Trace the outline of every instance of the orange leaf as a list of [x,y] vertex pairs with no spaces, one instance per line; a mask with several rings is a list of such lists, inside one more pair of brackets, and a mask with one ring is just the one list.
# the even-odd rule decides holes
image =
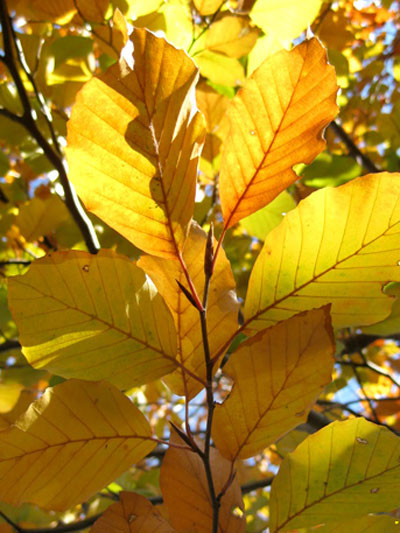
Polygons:
[[153,505],[144,496],[130,492],[121,492],[119,495],[120,501],[108,507],[100,519],[97,520],[91,529],[89,533],[127,533],[136,531],[142,533],[173,533],[175,531]]
[[[185,278],[179,263],[149,256],[142,256],[138,264],[151,277],[168,306],[173,316],[178,336],[178,357],[185,367],[205,381],[206,374],[204,353],[199,315],[198,311],[191,305],[179,287],[176,280],[185,285]],[[214,356],[234,333],[237,328],[238,303],[235,293],[235,283],[229,262],[221,248],[215,266],[215,270],[210,283],[209,298],[207,308],[207,319],[209,342],[212,357]],[[203,265],[203,261],[207,237],[205,233],[197,224],[193,224],[182,254],[192,280],[200,296],[203,292],[205,279]],[[190,377],[183,369],[179,369],[165,378],[166,383],[176,394],[186,395],[191,398],[201,390],[202,384]]]
[[218,405],[214,413],[213,436],[214,442],[223,455],[232,460],[239,458],[243,459],[256,455],[282,435],[306,420],[308,413],[324,386],[330,382],[333,367],[335,346],[330,320],[329,305],[319,309],[300,314],[263,331],[242,343],[231,356],[223,370],[234,380],[234,386],[229,396],[222,405]]
[[298,178],[292,167],[300,162],[309,163],[323,150],[325,143],[321,133],[338,112],[335,101],[337,88],[334,69],[328,64],[325,51],[316,38],[303,43],[290,51],[283,50],[265,60],[247,81],[244,87],[231,102],[228,112],[230,131],[225,141],[221,163],[220,190],[222,209],[226,227],[230,227],[243,218],[266,205]]
[[194,105],[194,89],[198,74],[195,65],[183,50],[178,50],[161,38],[144,29],[135,29],[131,38],[133,42],[133,71],[124,59],[112,66],[103,74],[90,80],[79,93],[68,124],[68,141],[67,154],[70,171],[69,175],[87,208],[145,252],[170,259],[175,259],[182,249],[193,212],[199,149],[204,136],[203,118]]
[[[180,532],[210,533],[212,529],[212,507],[207,480],[203,463],[199,456],[191,450],[180,449],[170,446],[164,458],[161,469],[160,484],[164,501],[168,509],[172,525]],[[222,498],[219,513],[219,524],[218,533],[242,533],[245,529],[245,518],[242,514],[244,507],[239,482],[235,478]],[[216,495],[222,490],[231,474],[231,463],[222,457],[216,448],[211,448],[211,467]],[[171,436],[171,442],[181,446],[185,444],[173,430]]]

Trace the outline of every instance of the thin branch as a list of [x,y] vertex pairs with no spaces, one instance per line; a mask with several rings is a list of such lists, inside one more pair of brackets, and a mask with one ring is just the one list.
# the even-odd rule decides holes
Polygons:
[[11,340],[6,340],[6,341],[0,344],[0,353],[3,352],[11,350],[20,348],[21,346],[19,341],[15,339],[9,339]]
[[66,205],[79,228],[85,241],[88,250],[92,253],[97,253],[100,247],[94,228],[89,218],[88,218],[81,205],[74,189],[68,179],[62,158],[52,147],[39,129],[34,118],[34,113],[24,84],[17,66],[14,55],[14,48],[16,45],[13,39],[13,32],[12,23],[8,13],[7,0],[0,1],[0,21],[2,29],[4,52],[2,59],[4,63],[7,67],[13,79],[23,107],[24,112],[19,122],[23,125],[36,141],[44,153],[47,158],[58,172],[60,180],[64,190],[65,200]]
[[29,266],[32,262],[33,261],[22,259],[17,259],[11,258],[9,259],[0,261],[0,267],[5,266],[16,265],[20,265]]
[[349,155],[355,159],[365,170],[371,173],[376,173],[380,171],[375,165],[370,158],[363,154],[343,128],[336,121],[332,121],[329,126],[333,132],[337,135],[346,146],[349,152]]
[[389,373],[379,367],[373,363],[367,361],[363,363],[356,363],[348,361],[338,361],[338,364],[342,365],[362,368],[366,368],[390,380],[396,387],[400,388],[400,383]]

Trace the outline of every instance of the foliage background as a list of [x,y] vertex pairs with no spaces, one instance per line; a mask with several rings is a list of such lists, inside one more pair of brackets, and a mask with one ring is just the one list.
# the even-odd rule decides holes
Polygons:
[[[221,145],[227,133],[224,114],[229,102],[254,69],[274,51],[304,41],[308,25],[328,50],[329,60],[336,70],[340,91],[338,96],[339,116],[325,131],[327,147],[309,166],[298,165],[299,180],[265,208],[243,220],[227,232],[224,247],[235,277],[238,297],[245,297],[250,271],[266,236],[298,202],[316,189],[343,184],[363,174],[384,170],[399,171],[400,129],[399,85],[400,81],[400,11],[398,2],[382,1],[287,2],[275,19],[266,1],[215,2],[178,0],[141,2],[73,0],[66,2],[9,0],[12,27],[8,26],[6,4],[2,3],[2,59],[0,63],[0,225],[0,365],[0,428],[5,428],[47,389],[63,381],[59,376],[31,368],[21,353],[17,330],[7,306],[7,278],[25,272],[31,262],[53,250],[73,249],[94,251],[96,247],[111,248],[136,260],[141,252],[94,215],[82,216],[66,177],[64,154],[67,122],[78,91],[92,76],[104,72],[117,58],[127,36],[123,15],[130,24],[163,33],[174,46],[185,48],[200,70],[201,78],[197,88],[197,105],[205,115],[207,134],[201,159],[194,219],[207,230],[213,220],[217,236],[221,231],[221,210],[217,196]],[[400,433],[400,362],[398,348],[400,318],[399,284],[392,284],[385,290],[395,298],[391,316],[382,323],[360,329],[338,330],[334,379],[316,403],[307,424],[291,432],[259,456],[240,465],[238,475],[245,498],[249,532],[264,531],[268,518],[269,487],[283,457],[308,435],[331,421],[360,415]],[[45,512],[28,503],[17,509],[1,503],[1,512],[22,528],[45,528],[79,520],[82,528],[111,503],[121,489],[135,491],[159,503],[159,467],[165,449],[160,445],[143,461],[90,500],[66,513]],[[168,419],[179,425],[184,415],[183,399],[172,394],[160,380],[128,392],[130,396],[146,416],[160,440],[169,435]],[[205,427],[204,393],[190,404],[190,420],[200,435]],[[227,377],[219,377],[219,396],[224,397],[231,386]],[[11,39],[13,61],[6,58],[7,39]],[[12,530],[5,520],[0,526],[2,533]]]

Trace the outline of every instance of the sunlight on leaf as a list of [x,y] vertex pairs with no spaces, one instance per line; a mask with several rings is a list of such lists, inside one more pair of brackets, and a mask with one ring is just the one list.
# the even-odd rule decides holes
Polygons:
[[223,455],[232,460],[239,458],[244,459],[256,455],[282,435],[306,420],[310,409],[325,386],[330,382],[334,362],[335,344],[330,321],[329,306],[298,315],[269,329],[260,332],[255,336],[242,343],[229,359],[223,370],[233,379],[234,384],[231,393],[222,405],[217,405],[214,416],[213,435],[214,442]]
[[389,315],[393,299],[382,292],[382,286],[390,281],[400,281],[400,174],[381,173],[363,176],[335,189],[327,188],[313,193],[300,203],[297,208],[287,214],[282,223],[269,234],[257,259],[250,277],[245,307],[245,322],[248,331],[257,331],[304,310],[332,303],[331,315],[334,326],[341,327],[373,324],[382,320]]
[[323,0],[306,0],[306,2],[300,2],[297,0],[257,0],[252,9],[250,16],[253,22],[263,30],[265,34],[275,36],[282,41],[295,39],[311,24],[317,15],[321,6]]
[[324,523],[337,522],[374,512],[391,511],[397,507],[400,495],[400,439],[389,430],[360,418],[332,423],[304,440],[293,453],[289,454],[282,463],[278,474],[273,481],[271,491],[271,533]]
[[[207,480],[203,463],[199,456],[191,450],[178,449],[170,446],[164,458],[161,469],[160,485],[164,501],[167,507],[172,525],[180,532],[187,531],[196,531],[196,533],[210,533],[212,529],[212,508]],[[244,506],[238,480],[234,479],[222,499],[219,514],[219,531],[225,531],[231,533],[243,533],[245,529],[245,517],[234,509],[244,510]],[[222,457],[216,448],[211,448],[211,467],[216,494],[224,487],[229,478],[231,470],[231,463]],[[176,432],[171,430],[171,442],[181,446],[185,444],[178,436]]]
[[[185,278],[178,263],[149,256],[142,256],[138,264],[152,279],[166,302],[174,318],[178,337],[178,358],[184,366],[196,375],[205,380],[206,374],[201,328],[198,312],[187,299],[177,284],[177,280],[186,286]],[[238,302],[235,293],[235,283],[230,264],[222,249],[216,262],[215,270],[211,279],[209,297],[207,309],[207,323],[210,349],[212,357],[220,350],[237,329]],[[205,278],[203,264],[207,235],[197,224],[193,224],[183,252],[183,257],[192,280],[200,296],[203,294]],[[202,384],[185,374],[183,369],[179,369],[165,378],[166,383],[176,394],[183,395],[187,393],[190,399],[202,389]]]
[[221,204],[226,227],[230,227],[240,220],[266,205],[298,178],[292,167],[300,162],[309,163],[324,149],[325,143],[322,137],[323,130],[337,113],[336,98],[337,87],[334,70],[327,62],[326,52],[316,38],[301,44],[289,52],[283,50],[266,59],[247,81],[244,87],[231,102],[227,114],[230,130],[224,144],[221,164],[220,187]]
[[79,93],[68,124],[68,138],[67,157],[70,170],[69,176],[87,208],[145,252],[171,259],[176,258],[184,243],[194,206],[198,157],[204,134],[203,120],[200,113],[195,112],[194,92],[198,74],[193,63],[184,51],[178,50],[164,40],[143,29],[136,29],[132,34],[134,70],[123,60],[109,68],[104,74],[89,81]]
[[128,388],[156,379],[174,370],[176,353],[175,330],[172,317],[161,297],[156,291],[153,284],[147,280],[143,271],[127,258],[103,249],[97,256],[77,251],[57,252],[34,262],[26,275],[9,279],[9,304],[18,327],[24,355],[35,368],[45,368],[61,376],[93,380],[106,379],[120,388]]
[[110,506],[96,522],[90,530],[90,533],[126,533],[136,531],[142,533],[174,533],[175,531],[168,523],[155,507],[145,497],[135,493],[134,492],[119,492],[119,501]]
[[87,499],[149,453],[157,445],[150,440],[151,430],[147,420],[128,398],[113,386],[105,382],[93,383],[77,380],[70,380],[52,388],[48,388],[44,395],[30,406],[28,410],[9,428],[0,432],[0,496],[3,501],[16,505],[26,502],[34,503],[45,509],[64,510]]

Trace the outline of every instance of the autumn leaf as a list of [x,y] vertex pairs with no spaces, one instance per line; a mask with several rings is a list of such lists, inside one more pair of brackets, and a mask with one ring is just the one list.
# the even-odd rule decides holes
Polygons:
[[[205,382],[206,376],[206,371],[203,342],[198,310],[190,303],[180,288],[177,281],[187,286],[185,277],[178,263],[150,256],[142,256],[138,264],[152,279],[166,302],[174,318],[178,339],[178,358],[183,366],[165,378],[166,382],[175,393],[181,395],[187,395],[190,399],[197,394],[203,387],[202,383],[193,379],[184,369],[188,370]],[[235,293],[235,284],[230,265],[222,249],[216,261],[215,270],[210,282],[209,297],[207,308],[207,320],[209,344],[212,357],[220,350],[237,329],[238,302]],[[202,295],[204,288],[205,278],[203,264],[207,235],[197,224],[193,224],[183,252],[183,257],[190,276],[198,293]]]
[[315,192],[300,203],[297,208],[287,214],[282,223],[269,234],[251,273],[245,305],[245,325],[248,331],[258,331],[304,310],[332,303],[332,320],[335,327],[366,325],[382,321],[390,312],[393,299],[382,292],[383,285],[390,281],[400,281],[399,259],[400,189],[400,174],[381,173],[373,175],[363,176],[335,189],[327,188]]
[[226,16],[212,24],[209,30],[206,34],[205,43],[205,48],[210,51],[224,54],[230,57],[239,58],[248,54],[256,42],[258,35],[258,31],[250,26],[244,18],[240,18],[236,16]]
[[134,49],[132,58],[133,68],[123,59],[101,75],[90,80],[79,93],[68,124],[68,141],[67,154],[70,178],[87,208],[145,252],[175,260],[182,250],[193,212],[198,158],[204,135],[203,119],[194,107],[194,92],[198,74],[194,64],[186,54],[146,30],[137,28],[131,37]]
[[214,416],[213,429],[213,438],[216,445],[223,455],[231,460],[238,458],[243,459],[256,455],[282,435],[306,420],[309,411],[324,386],[330,383],[334,360],[335,345],[330,320],[329,307],[303,313],[263,331],[242,343],[230,357],[223,371],[233,379],[234,385],[229,397],[221,405],[217,405]]
[[220,7],[223,4],[224,0],[193,0],[194,5],[199,14],[203,16],[210,15],[214,14]]
[[232,101],[228,109],[229,133],[225,141],[222,155],[220,179],[220,192],[222,211],[227,228],[269,203],[281,192],[298,178],[292,167],[300,162],[309,163],[323,150],[325,144],[321,133],[338,112],[335,101],[337,88],[334,70],[327,62],[326,53],[316,38],[301,44],[289,52],[284,50],[266,59],[247,81],[245,85]]
[[84,252],[74,251],[54,253],[34,262],[27,274],[9,279],[9,303],[14,319],[18,326],[24,355],[35,368],[45,368],[61,376],[93,380],[106,379],[120,388],[125,389],[156,379],[176,369],[176,348],[175,329],[171,315],[161,297],[139,268],[127,258],[103,249],[97,256]]
[[251,11],[250,16],[253,22],[257,25],[268,35],[272,35],[277,38],[282,42],[292,40],[299,36],[313,21],[317,15],[324,0],[308,0],[304,3],[300,3],[296,0],[257,0],[254,5]]
[[175,531],[151,503],[145,497],[135,493],[123,491],[119,493],[119,502],[112,504],[95,523],[89,533],[126,533],[130,531],[137,531],[141,533],[174,533]]
[[83,501],[102,488],[127,469],[147,455],[156,445],[151,439],[150,426],[142,414],[125,395],[108,383],[93,383],[77,380],[70,380],[48,389],[40,399],[33,403],[23,415],[18,418],[14,425],[0,432],[0,497],[2,501],[16,505],[26,502],[32,502],[45,509],[64,510]]
[[53,231],[64,221],[68,218],[68,212],[65,206],[59,197],[55,196],[50,196],[49,198],[43,199],[36,197],[20,207],[19,213],[14,223],[20,228],[21,235],[29,242],[36,240],[40,237],[48,235]]
[[370,513],[390,511],[397,507],[400,494],[400,466],[399,461],[400,439],[389,430],[360,418],[356,418],[331,424],[304,440],[295,451],[289,454],[282,463],[278,474],[272,483],[271,492],[271,515],[270,528],[272,533],[324,523],[339,522],[343,524],[345,520]]
[[[160,484],[164,501],[167,507],[171,522],[177,532],[194,531],[198,533],[210,533],[212,529],[212,506],[210,498],[209,489],[203,463],[199,456],[190,449],[175,448],[170,446],[162,462]],[[243,503],[239,485],[237,479],[234,479],[221,500],[219,512],[219,524],[218,533],[243,533],[245,529],[245,519],[243,515]],[[222,457],[216,449],[212,447],[210,460],[216,495],[224,488],[231,474],[231,463]],[[171,435],[171,442],[180,446],[185,444],[173,429]]]

